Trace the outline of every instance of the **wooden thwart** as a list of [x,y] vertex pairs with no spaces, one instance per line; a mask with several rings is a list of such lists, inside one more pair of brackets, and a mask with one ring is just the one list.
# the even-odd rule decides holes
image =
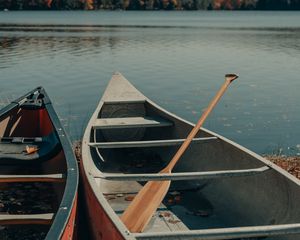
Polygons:
[[0,183],[4,183],[23,182],[61,182],[65,181],[65,175],[63,174],[47,174],[45,175],[0,175]]
[[174,124],[173,123],[164,119],[157,117],[156,118],[150,117],[126,117],[124,118],[108,118],[96,119],[93,126],[94,129],[110,129],[127,128],[131,128],[150,127],[162,127],[171,126]]
[[52,218],[53,220],[54,214],[52,213],[48,213],[44,214],[28,214],[24,215],[18,214],[0,214],[0,225],[26,225],[35,224],[48,225],[52,223]]
[[[161,140],[141,141],[133,141],[113,142],[105,142],[89,143],[89,146],[93,147],[108,148],[128,148],[149,147],[159,147],[174,146],[179,145],[183,143],[185,139],[168,139],[166,140]],[[208,142],[212,140],[216,140],[219,138],[215,137],[204,137],[202,138],[195,138],[191,141],[194,142],[204,142],[202,143]]]

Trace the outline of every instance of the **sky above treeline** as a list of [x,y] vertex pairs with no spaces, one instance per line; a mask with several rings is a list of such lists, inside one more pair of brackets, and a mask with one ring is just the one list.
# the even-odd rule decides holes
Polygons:
[[121,9],[126,10],[300,10],[300,0],[0,0],[0,10],[70,10],[75,9],[96,10],[100,9],[115,10]]

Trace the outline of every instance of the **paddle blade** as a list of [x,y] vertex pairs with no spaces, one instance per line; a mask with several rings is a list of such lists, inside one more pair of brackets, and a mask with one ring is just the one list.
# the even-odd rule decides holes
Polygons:
[[170,181],[148,181],[145,185],[139,192],[135,197],[131,203],[122,215],[121,219],[126,226],[130,232],[142,232],[149,222],[152,216],[161,203],[163,199],[167,193],[170,185]]

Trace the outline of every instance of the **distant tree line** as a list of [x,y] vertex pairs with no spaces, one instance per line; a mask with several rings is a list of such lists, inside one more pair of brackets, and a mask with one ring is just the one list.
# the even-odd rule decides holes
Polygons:
[[113,10],[300,10],[300,0],[0,0],[0,10],[75,10],[79,9],[94,10],[102,9]]

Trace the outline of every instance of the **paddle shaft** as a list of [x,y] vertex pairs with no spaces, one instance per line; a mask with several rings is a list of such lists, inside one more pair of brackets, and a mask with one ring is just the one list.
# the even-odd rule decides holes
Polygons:
[[162,172],[171,172],[177,162],[186,150],[191,142],[198,132],[202,126],[208,116],[220,99],[223,95],[230,84],[231,82],[237,78],[237,75],[229,74],[227,75],[226,75],[224,84],[222,86],[215,96],[213,100],[212,100],[207,108],[195,126],[189,134],[172,159]]
[[[136,196],[124,212],[120,218],[126,226],[131,232],[142,232],[150,220],[152,216],[163,200],[169,189],[171,181],[148,181],[143,187]],[[195,136],[201,127],[207,117],[219,100],[226,90],[229,85],[233,80],[237,78],[237,75],[231,74],[225,76],[225,82],[199,120],[177,152],[172,159],[168,165],[159,173],[170,173],[175,165],[189,145],[192,140]]]

